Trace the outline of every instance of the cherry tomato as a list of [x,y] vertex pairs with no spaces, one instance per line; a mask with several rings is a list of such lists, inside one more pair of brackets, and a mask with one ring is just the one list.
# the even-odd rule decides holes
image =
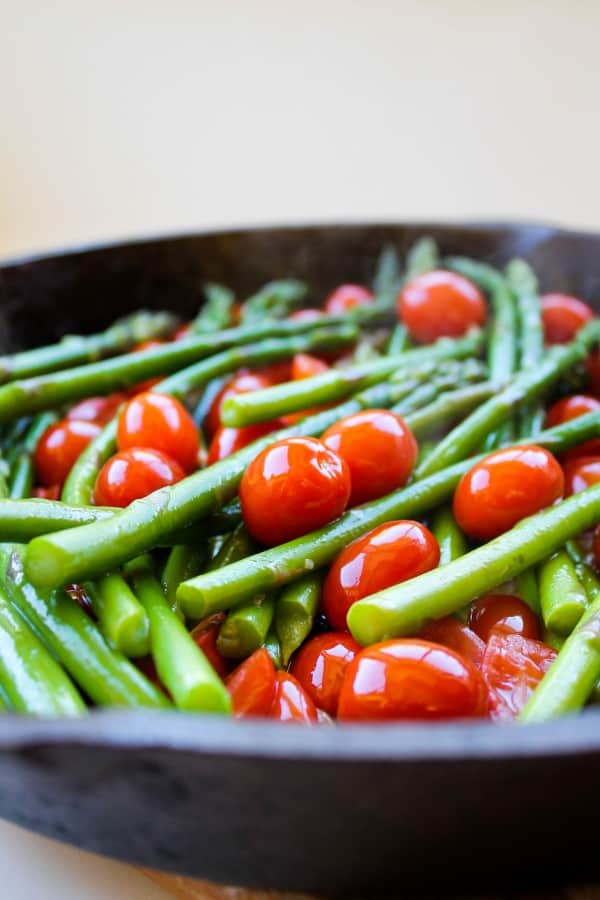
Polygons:
[[290,314],[289,319],[297,321],[314,321],[323,316],[323,312],[321,310],[310,308],[307,308],[298,310]]
[[471,604],[469,611],[469,626],[486,644],[493,633],[509,633],[518,634],[526,638],[537,640],[540,636],[540,625],[536,616],[523,600],[516,596],[505,594],[491,594],[479,598]]
[[229,661],[222,656],[219,651],[217,645],[217,640],[220,628],[226,618],[225,613],[217,613],[201,621],[191,630],[190,634],[197,645],[204,653],[216,673],[222,678],[228,675],[231,667]]
[[223,403],[227,398],[243,393],[250,392],[267,388],[271,386],[271,381],[265,376],[259,373],[243,372],[238,374],[227,383],[216,396],[207,415],[205,423],[207,432],[210,436],[214,435],[221,424],[221,411]]
[[494,631],[488,641],[482,666],[482,673],[488,688],[489,716],[496,721],[506,721],[512,719],[520,712],[556,657],[556,652],[540,641],[529,639],[517,634],[510,634]]
[[430,622],[419,634],[419,638],[448,647],[480,669],[483,660],[485,649],[485,643],[471,628],[452,616]]
[[600,481],[600,455],[598,456],[583,457],[570,460],[564,464],[565,491],[565,495],[569,496],[584,490]]
[[278,429],[280,425],[278,421],[259,423],[253,425],[237,428],[222,426],[217,430],[211,442],[208,453],[207,464],[211,465],[229,456],[262,437]]
[[491,539],[508,530],[521,520],[549,506],[563,495],[564,480],[561,466],[548,451],[535,445],[525,445],[496,451],[477,464],[462,477],[454,496],[454,515],[459,526],[469,536],[482,540]]
[[335,288],[333,292],[326,299],[324,308],[326,313],[332,315],[344,313],[358,306],[365,305],[372,303],[374,298],[372,292],[363,286],[355,284],[342,284]]
[[115,393],[105,397],[91,397],[80,402],[70,409],[66,416],[68,420],[90,421],[100,425],[105,425],[112,420],[120,406],[126,401],[126,395],[121,393]]
[[[329,369],[328,364],[316,357],[306,354],[296,354],[293,359],[291,369],[292,380],[303,380],[325,372]],[[328,405],[320,405],[322,406],[313,407],[294,413],[289,414],[281,417],[282,423],[286,426],[290,426],[309,415],[314,414],[324,409],[328,408]]]
[[412,433],[402,418],[390,411],[374,409],[362,411],[341,420],[329,428],[322,436],[323,443],[342,457],[349,467],[352,487],[349,505],[354,506],[385,495],[406,483],[414,467],[418,451],[418,445]]
[[[553,404],[547,412],[545,424],[548,428],[557,426],[593,411],[600,409],[600,401],[590,395],[578,394],[565,397]],[[562,454],[562,458],[571,459],[585,455],[600,454],[600,439],[594,439],[584,442],[574,447]]]
[[281,439],[264,450],[250,463],[243,476],[240,487],[240,497],[243,516],[250,533],[258,540],[267,545],[283,543],[324,525],[341,515],[346,507],[350,493],[350,476],[347,466],[340,457],[315,438],[299,438]]
[[431,532],[417,521],[400,520],[382,524],[354,541],[337,556],[328,572],[323,585],[322,608],[332,628],[338,631],[347,630],[346,616],[351,605],[366,596],[412,578],[436,567],[439,561],[439,545]]
[[317,710],[312,700],[294,676],[286,672],[276,672],[276,689],[275,698],[271,710],[271,717],[284,723],[293,722],[307,724],[315,724],[318,720]]
[[94,422],[65,419],[49,427],[44,433],[38,443],[34,456],[35,467],[38,479],[44,487],[50,487],[63,484],[76,460],[89,444],[99,433],[101,428]]
[[329,632],[313,637],[302,646],[294,656],[290,670],[318,708],[335,718],[344,673],[348,665],[362,649],[361,645],[346,632],[342,633]]
[[458,337],[466,333],[471,327],[483,325],[486,315],[486,307],[483,295],[475,284],[463,276],[445,270],[435,270],[414,278],[402,288],[398,297],[398,316],[406,326],[412,338],[422,343],[430,343],[443,336]]
[[347,667],[344,677],[338,707],[338,720],[408,720],[482,717],[487,712],[487,692],[482,676],[472,664],[447,647],[420,639],[395,639],[376,644],[363,650]]
[[594,312],[587,304],[575,297],[565,294],[554,293],[545,295],[540,298],[545,339],[547,344],[559,344],[571,341],[579,330],[594,316]]
[[134,448],[117,453],[104,464],[97,477],[94,493],[94,501],[98,505],[125,507],[135,500],[146,496],[162,487],[176,483],[185,477],[185,472],[178,463],[159,451],[143,448]]
[[178,327],[175,331],[171,337],[171,340],[175,342],[186,339],[192,335],[191,323],[187,323]]
[[146,392],[139,395],[129,401],[119,415],[117,434],[117,443],[119,450],[143,447],[160,451],[179,463],[189,473],[198,467],[199,440],[198,432],[191,416],[177,399],[160,393]]
[[52,500],[59,500],[61,493],[61,485],[51,485],[53,486],[47,487],[38,486],[33,489],[33,496],[37,498]]
[[264,648],[260,648],[237,667],[226,680],[226,685],[231,696],[233,711],[235,718],[242,718],[260,716],[269,716],[272,710],[275,699],[277,688],[276,670],[268,653]]

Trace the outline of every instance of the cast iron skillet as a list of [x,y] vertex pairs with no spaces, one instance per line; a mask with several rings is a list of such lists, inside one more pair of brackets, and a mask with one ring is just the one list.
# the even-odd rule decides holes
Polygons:
[[[0,814],[24,826],[84,848],[148,866],[235,884],[362,896],[371,893],[399,894],[407,890],[492,890],[509,883],[553,884],[598,876],[598,799],[600,795],[600,713],[594,712],[542,726],[420,725],[305,729],[272,723],[245,724],[177,713],[107,711],[76,721],[40,721],[5,715],[0,719]],[[341,281],[367,281],[381,246],[391,240],[402,252],[422,233],[434,234],[444,253],[462,253],[501,264],[517,253],[533,262],[545,288],[572,290],[600,308],[600,235],[575,233],[537,226],[354,225],[250,230],[148,240],[15,262],[0,268],[0,322],[6,347],[42,343],[68,332],[93,330],[137,307],[173,308],[188,316],[197,309],[200,282],[220,279],[244,295],[270,278],[292,275],[310,280],[318,297]]]

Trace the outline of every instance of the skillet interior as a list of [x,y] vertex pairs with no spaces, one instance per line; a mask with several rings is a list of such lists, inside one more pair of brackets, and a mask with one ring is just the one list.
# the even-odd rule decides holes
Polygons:
[[[25,826],[96,851],[147,865],[239,884],[349,894],[398,893],[410,886],[423,891],[496,889],[500,884],[536,878],[536,885],[598,875],[595,803],[600,787],[600,712],[531,728],[452,725],[358,728],[314,731],[285,726],[240,724],[180,714],[101,712],[77,722],[42,722],[6,715],[0,727],[0,814]],[[339,281],[368,281],[380,248],[390,240],[403,253],[419,234],[434,234],[444,253],[462,253],[499,263],[519,254],[533,262],[543,287],[574,291],[600,309],[600,237],[537,226],[476,225],[444,226],[424,225],[363,225],[262,229],[168,238],[95,248],[0,266],[0,339],[3,349],[44,343],[67,332],[89,332],[138,307],[173,308],[188,316],[198,307],[199,285],[206,279],[222,280],[243,295],[271,278],[289,275],[308,278],[318,299]]]

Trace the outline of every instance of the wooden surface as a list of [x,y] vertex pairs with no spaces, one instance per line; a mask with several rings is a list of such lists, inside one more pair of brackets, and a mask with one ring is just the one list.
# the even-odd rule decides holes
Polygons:
[[[210,882],[156,872],[149,870],[143,870],[145,875],[178,900],[317,900],[317,898],[305,894],[271,891],[252,890],[230,886],[222,886]],[[600,900],[600,886],[577,886],[565,888],[555,892],[534,891],[509,895],[510,898],[498,895],[486,897],[485,900]],[[412,900],[407,895],[402,895],[402,900]],[[448,900],[460,900],[460,898],[454,897]],[[429,900],[439,900],[439,898],[429,898]],[[478,898],[469,898],[469,900],[478,900]]]

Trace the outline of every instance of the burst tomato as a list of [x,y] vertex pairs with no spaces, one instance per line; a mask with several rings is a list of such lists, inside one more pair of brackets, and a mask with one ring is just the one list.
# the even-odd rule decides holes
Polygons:
[[540,636],[540,625],[536,616],[523,600],[516,596],[504,594],[491,594],[479,598],[471,604],[469,611],[469,626],[484,642],[488,642],[493,633],[509,633],[518,634],[525,638],[537,640]]
[[449,616],[442,619],[430,622],[418,635],[421,639],[440,644],[453,650],[478,668],[481,667],[485,650],[485,643],[472,629],[454,617]]
[[268,653],[264,648],[260,648],[237,667],[226,680],[226,685],[231,697],[234,716],[238,718],[261,716],[267,716],[271,713],[275,700],[277,688],[277,680],[275,668]]
[[520,712],[556,657],[556,652],[542,642],[525,638],[520,635],[493,632],[487,645],[482,667],[482,673],[487,685],[489,694],[489,714],[494,721],[506,721],[512,719]]

